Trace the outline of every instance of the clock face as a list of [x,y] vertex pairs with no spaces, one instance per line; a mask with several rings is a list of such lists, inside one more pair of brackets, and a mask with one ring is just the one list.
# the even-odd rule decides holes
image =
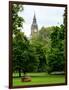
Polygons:
[[36,28],[35,30],[34,28],[34,32],[37,32]]

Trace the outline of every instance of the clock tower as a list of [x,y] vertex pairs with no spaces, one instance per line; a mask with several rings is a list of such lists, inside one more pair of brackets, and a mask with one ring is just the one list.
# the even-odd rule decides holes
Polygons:
[[38,27],[36,19],[35,12],[34,14],[33,21],[31,27],[31,35],[32,37],[36,36],[37,33],[38,35]]

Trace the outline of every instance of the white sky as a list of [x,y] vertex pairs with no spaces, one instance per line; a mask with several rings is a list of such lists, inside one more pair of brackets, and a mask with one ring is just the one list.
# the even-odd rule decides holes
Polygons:
[[66,8],[62,7],[55,7],[45,6],[41,6],[27,5],[23,5],[24,9],[23,12],[19,13],[20,16],[24,18],[25,22],[24,24],[23,22],[23,30],[22,30],[25,34],[28,38],[29,37],[31,33],[31,26],[33,19],[34,13],[34,11],[36,16],[38,27],[39,30],[42,26],[48,27],[49,26],[54,26],[58,25],[63,24],[63,17],[64,9]]

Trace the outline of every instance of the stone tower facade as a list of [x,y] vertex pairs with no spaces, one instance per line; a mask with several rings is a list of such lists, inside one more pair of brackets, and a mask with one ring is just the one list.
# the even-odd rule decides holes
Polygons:
[[31,35],[32,37],[36,36],[37,33],[38,35],[38,27],[35,14],[34,13],[33,21],[31,27]]

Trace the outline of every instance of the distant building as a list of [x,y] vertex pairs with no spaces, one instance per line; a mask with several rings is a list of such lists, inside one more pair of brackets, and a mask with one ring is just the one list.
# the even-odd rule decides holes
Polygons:
[[34,14],[33,21],[31,27],[31,37],[36,37],[36,36],[38,33],[38,27],[36,19],[35,12]]

